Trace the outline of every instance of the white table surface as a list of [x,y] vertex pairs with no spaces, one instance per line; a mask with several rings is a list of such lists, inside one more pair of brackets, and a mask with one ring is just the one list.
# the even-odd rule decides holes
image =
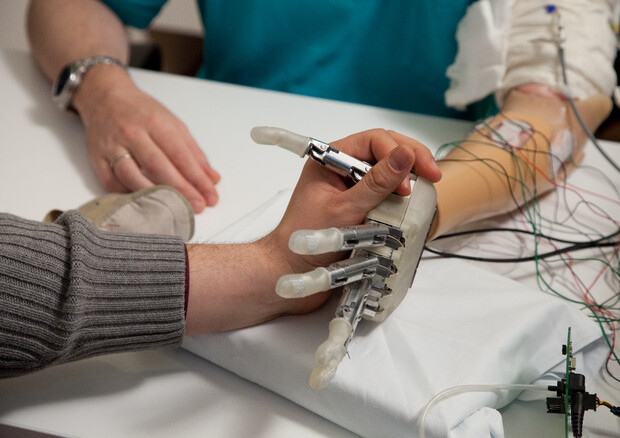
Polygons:
[[[110,355],[58,366],[26,376],[0,381],[0,423],[49,431],[63,436],[178,437],[350,437],[355,435],[269,391],[180,349]],[[249,137],[250,128],[257,125],[279,126],[327,141],[340,138],[356,131],[377,127],[393,129],[416,138],[434,149],[445,142],[461,138],[470,130],[471,123],[266,91],[132,69],[131,73],[139,86],[159,99],[184,121],[223,178],[219,185],[220,203],[197,217],[196,241],[204,241],[267,201],[282,188],[292,187],[304,161],[274,148],[253,144]],[[83,129],[77,115],[58,111],[50,101],[50,86],[35,66],[28,53],[0,50],[0,87],[2,91],[0,157],[0,210],[38,221],[48,210],[73,208],[104,193],[88,163]],[[513,403],[504,413],[507,436],[563,436],[561,416],[552,417],[544,413],[544,404]],[[610,389],[609,400],[619,399],[617,386]],[[620,156],[616,149],[612,154],[617,160]]]

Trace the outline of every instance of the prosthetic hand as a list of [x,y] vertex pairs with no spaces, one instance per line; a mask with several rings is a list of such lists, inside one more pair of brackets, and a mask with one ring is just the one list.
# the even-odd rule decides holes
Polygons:
[[[316,351],[316,366],[310,377],[310,386],[315,389],[323,388],[332,380],[361,318],[379,322],[383,321],[400,303],[411,286],[435,212],[436,196],[434,186],[426,180],[411,174],[409,180],[411,192],[409,196],[391,195],[369,213],[363,225],[323,230],[299,230],[290,235],[289,247],[294,253],[307,255],[352,250],[350,258],[307,273],[286,275],[280,278],[276,286],[277,295],[287,298],[299,298],[343,286],[343,293],[334,318],[329,324],[329,337]],[[259,127],[252,130],[252,137],[257,143],[278,145],[301,156],[308,155],[316,161],[355,182],[359,181],[370,169],[371,165],[344,154],[328,144],[278,128]]]

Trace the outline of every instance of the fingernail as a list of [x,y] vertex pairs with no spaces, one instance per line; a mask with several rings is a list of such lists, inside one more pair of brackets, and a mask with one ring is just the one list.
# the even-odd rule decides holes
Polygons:
[[206,198],[207,204],[207,205],[211,206],[216,205],[219,199],[218,195],[213,193],[209,193]]
[[389,163],[392,168],[398,172],[411,169],[412,163],[411,155],[409,153],[404,147],[399,146],[391,152],[389,159]]
[[194,200],[190,200],[190,205],[191,203],[193,210],[194,208],[194,212],[198,213],[203,211],[205,207],[205,204],[203,200],[193,199]]
[[431,181],[431,182],[435,183],[440,181],[443,175],[441,169],[435,159],[433,159],[431,163],[432,170],[434,171],[436,175]]

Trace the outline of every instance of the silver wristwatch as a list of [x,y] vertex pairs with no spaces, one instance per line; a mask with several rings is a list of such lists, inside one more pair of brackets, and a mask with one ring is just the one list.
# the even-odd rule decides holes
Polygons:
[[120,60],[106,56],[93,56],[95,57],[86,58],[75,61],[65,66],[61,71],[54,83],[52,89],[52,100],[60,109],[65,110],[69,109],[74,94],[82,81],[83,75],[92,67],[99,64],[114,64],[127,68]]

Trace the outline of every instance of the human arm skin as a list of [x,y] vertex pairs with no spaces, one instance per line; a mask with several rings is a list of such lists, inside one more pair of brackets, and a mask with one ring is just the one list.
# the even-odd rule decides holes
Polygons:
[[435,182],[442,177],[429,150],[416,141],[391,131],[373,130],[351,136],[331,144],[344,152],[371,163],[380,160],[358,184],[349,189],[341,177],[310,160],[306,164],[283,219],[273,232],[254,243],[234,245],[188,245],[190,276],[190,287],[186,326],[186,334],[218,332],[257,324],[285,314],[293,314],[309,312],[322,304],[330,293],[322,293],[299,299],[280,298],[275,291],[275,285],[279,277],[286,274],[306,272],[320,266],[324,266],[343,258],[345,254],[329,254],[318,256],[302,256],[292,253],[288,248],[288,241],[292,232],[299,229],[318,229],[360,224],[369,211],[395,190],[402,195],[409,195],[409,186],[403,182],[413,166],[419,175]]
[[[126,71],[116,65],[100,64],[88,70],[72,101],[85,126],[90,162],[99,180],[107,190],[118,192],[134,191],[157,184],[171,185],[185,195],[197,213],[218,201],[215,185],[221,178],[210,164],[185,125],[164,106],[137,88]],[[28,33],[34,58],[47,78],[52,82],[65,65],[79,59],[101,55],[117,58],[126,64],[129,58],[128,44],[123,26],[115,14],[100,2],[93,0],[32,0],[28,12]],[[110,165],[111,158],[126,152],[130,152],[135,160],[121,159],[112,169]]]
[[[574,136],[575,145],[570,157],[566,157],[554,182],[559,184],[581,159],[587,138],[577,121],[565,97],[547,86],[538,84],[527,84],[517,88],[508,94],[500,114],[487,123],[495,127],[505,119],[502,113],[511,119],[527,121],[537,133],[521,147],[525,155],[514,154],[494,145],[479,133],[473,132],[461,143],[461,147],[455,148],[438,162],[444,176],[436,186],[438,212],[429,238],[436,237],[462,224],[512,211],[525,202],[554,188],[554,184],[546,178],[553,179],[550,174],[550,155],[562,155],[556,152],[558,147],[562,147],[562,136],[566,130]],[[576,105],[586,125],[593,132],[605,119],[611,110],[611,99],[602,95],[596,95],[582,101],[577,101]],[[475,158],[483,161],[471,161]]]

